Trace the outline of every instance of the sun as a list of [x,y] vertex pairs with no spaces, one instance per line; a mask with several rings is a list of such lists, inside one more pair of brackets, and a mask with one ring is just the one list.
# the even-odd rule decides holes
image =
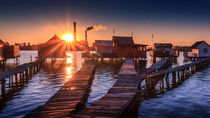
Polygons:
[[63,35],[63,40],[67,41],[68,42],[74,41],[73,40],[73,35],[68,33]]

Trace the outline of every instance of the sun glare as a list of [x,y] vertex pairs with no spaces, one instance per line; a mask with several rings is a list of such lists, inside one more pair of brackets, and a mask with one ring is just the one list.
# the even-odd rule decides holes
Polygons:
[[73,40],[73,35],[71,34],[64,34],[63,37],[64,40],[68,42],[74,41]]

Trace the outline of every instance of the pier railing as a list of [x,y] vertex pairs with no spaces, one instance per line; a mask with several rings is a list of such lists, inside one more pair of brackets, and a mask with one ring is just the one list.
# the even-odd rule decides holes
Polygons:
[[1,103],[4,103],[6,99],[10,94],[11,93],[20,88],[29,80],[32,76],[33,75],[39,71],[41,66],[42,61],[38,60],[37,61],[23,64],[18,66],[15,68],[6,70],[6,71],[0,73],[1,92],[0,99]]
[[210,58],[206,58],[198,61],[195,61],[189,64],[187,64],[173,68],[166,69],[155,73],[148,74],[145,79],[145,84],[143,87],[143,83],[141,88],[146,88],[148,93],[148,94],[152,94],[157,91],[158,91],[161,93],[162,93],[166,90],[169,90],[176,87],[180,84],[191,75],[197,71],[203,68],[204,67],[208,66],[208,65],[210,62]]

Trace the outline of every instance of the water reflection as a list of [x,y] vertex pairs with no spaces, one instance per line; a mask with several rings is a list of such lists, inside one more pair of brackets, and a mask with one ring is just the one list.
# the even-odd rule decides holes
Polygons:
[[72,67],[66,67],[66,73],[65,82],[66,82],[70,79],[72,78]]
[[96,101],[105,95],[108,91],[113,85],[116,81],[116,79],[115,77],[119,70],[121,66],[123,61],[121,60],[105,60],[97,63],[96,68],[96,69],[93,82],[91,86],[91,91],[89,95],[88,100],[86,104],[87,106]]
[[209,113],[210,105],[210,98],[209,100],[210,94],[210,85],[209,87],[210,81],[210,65],[208,68],[199,72],[197,72],[183,83],[182,85],[175,89],[166,93],[161,95],[160,93],[157,97],[158,98],[152,98],[148,100],[143,101],[140,106],[139,109],[139,118],[145,117],[146,118],[167,118],[171,117],[182,118],[209,118],[210,116],[210,111]]
[[[210,66],[206,69],[201,71],[202,72],[197,72],[182,83],[179,87],[167,92],[164,94],[158,94],[155,98],[151,98],[147,100],[144,100],[139,107],[139,118],[145,117],[146,118],[167,118],[171,117],[182,118],[206,118],[210,117],[210,111],[209,113],[210,106],[209,95],[210,97],[209,91],[210,89],[209,85],[210,79]],[[175,67],[183,65],[189,63],[191,63],[191,61],[185,60],[183,52],[180,52],[176,62],[172,63],[172,67]]]
[[[27,84],[24,85],[24,87],[14,93],[11,99],[10,99],[6,102],[6,106],[1,110],[0,111],[0,118],[8,117],[9,118],[18,118],[23,116],[31,111],[37,107],[43,104],[67,81],[71,79],[72,75],[82,67],[83,60],[81,54],[81,52],[70,52],[71,54],[71,58],[67,60],[69,63],[65,62],[67,61],[63,59],[50,59],[46,61],[41,70],[30,79]],[[37,54],[37,51],[30,51],[22,52],[21,50],[21,54],[24,54],[24,60],[27,62],[31,61],[30,60],[30,55],[33,55],[34,58]],[[73,87],[69,89],[77,89]],[[22,59],[22,57],[19,58]],[[22,62],[22,60],[19,61]]]
[[73,60],[72,57],[73,56],[72,53],[68,52],[66,52],[66,57],[67,55],[66,62],[67,64],[71,64]]

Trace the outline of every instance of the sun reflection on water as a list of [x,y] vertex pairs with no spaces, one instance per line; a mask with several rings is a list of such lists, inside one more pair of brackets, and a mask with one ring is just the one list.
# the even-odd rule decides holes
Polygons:
[[66,74],[65,81],[67,81],[72,78],[72,67],[66,67]]
[[[66,67],[66,74],[65,81],[67,81],[72,78],[72,72],[73,74],[72,66],[73,65]],[[72,54],[70,53],[65,54],[69,57],[66,58],[66,64],[72,64],[73,59],[72,58]]]
[[71,58],[67,58],[66,61],[67,64],[71,64],[72,62],[72,58],[70,57]]

